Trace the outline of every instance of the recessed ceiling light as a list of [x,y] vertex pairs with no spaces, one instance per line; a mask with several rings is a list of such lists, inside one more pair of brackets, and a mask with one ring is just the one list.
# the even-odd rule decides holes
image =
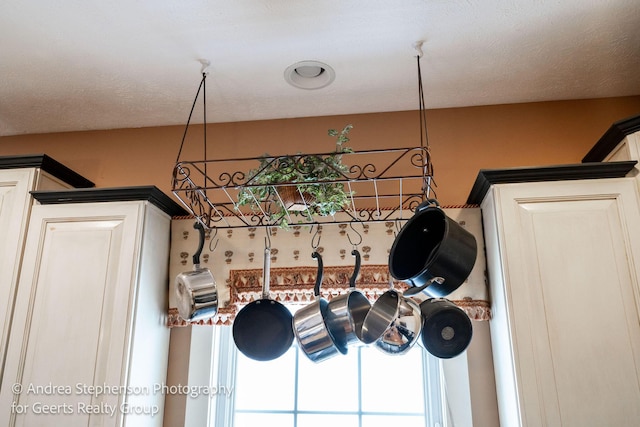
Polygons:
[[335,78],[335,71],[328,65],[318,61],[300,61],[290,66],[285,70],[284,77],[287,82],[293,86],[298,88],[311,90],[325,87],[332,83]]

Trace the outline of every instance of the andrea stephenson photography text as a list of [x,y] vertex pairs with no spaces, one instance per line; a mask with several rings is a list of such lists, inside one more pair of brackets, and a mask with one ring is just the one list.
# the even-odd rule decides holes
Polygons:
[[187,398],[213,398],[217,396],[230,397],[233,391],[233,387],[225,386],[194,386],[178,384],[169,385],[164,383],[159,383],[146,386],[129,386],[102,384],[98,385],[78,383],[71,385],[60,385],[51,383],[43,384],[28,384],[14,383],[11,388],[14,396],[11,408],[11,412],[16,415],[25,415],[29,413],[37,415],[102,415],[111,417],[121,414],[125,415],[154,416],[158,414],[162,408],[157,403],[145,403],[141,396],[174,395],[183,396]]

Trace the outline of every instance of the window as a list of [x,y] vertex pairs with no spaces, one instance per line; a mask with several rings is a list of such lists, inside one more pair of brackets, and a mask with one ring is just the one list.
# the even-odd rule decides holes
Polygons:
[[218,357],[212,372],[212,384],[233,384],[233,391],[227,399],[218,399],[212,411],[210,425],[218,427],[246,427],[255,425],[285,427],[376,427],[399,425],[406,427],[443,426],[445,417],[442,396],[441,362],[416,344],[406,355],[396,356],[386,355],[374,348],[364,346],[351,348],[347,355],[340,355],[319,363],[311,362],[295,344],[280,358],[267,362],[253,361],[236,350],[230,327],[218,327],[214,341],[214,358]]

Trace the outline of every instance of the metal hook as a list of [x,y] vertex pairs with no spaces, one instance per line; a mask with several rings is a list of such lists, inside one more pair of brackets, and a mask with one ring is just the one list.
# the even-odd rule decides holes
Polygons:
[[348,240],[353,247],[354,249],[359,245],[361,244],[363,239],[361,234],[353,227],[353,223],[351,222],[350,221],[349,225],[352,230],[358,235],[359,239],[357,243],[354,243],[351,239],[350,235],[347,231],[347,236]]
[[201,64],[201,68],[200,73],[207,76],[208,72],[207,70],[211,63],[209,60],[205,59],[198,59],[198,60]]
[[[321,234],[319,232],[320,228],[319,224],[316,229],[316,231],[311,240],[311,246],[315,253],[316,250],[319,246],[321,238]],[[310,230],[310,234],[311,233],[313,229],[313,225],[312,225]],[[314,245],[314,242],[317,236],[317,243],[316,241]]]
[[394,223],[395,231],[393,232],[394,236],[395,239],[402,228],[400,224],[400,220],[401,219],[397,218],[395,220],[394,218]]
[[[216,239],[216,237],[218,233],[218,228],[216,227],[213,228],[214,231],[213,236],[210,236],[209,247],[210,252],[214,252],[216,249],[218,245],[219,241],[219,239]],[[215,238],[215,245],[212,247],[211,245],[213,242]]]
[[421,58],[423,56],[423,52],[422,48],[424,41],[416,41],[413,45],[414,48],[417,52],[417,56]]

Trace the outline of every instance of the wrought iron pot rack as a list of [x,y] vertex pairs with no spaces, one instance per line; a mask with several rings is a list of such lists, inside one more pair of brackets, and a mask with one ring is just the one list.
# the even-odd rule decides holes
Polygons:
[[[329,223],[371,222],[408,219],[420,203],[435,196],[432,165],[429,148],[420,65],[422,41],[414,45],[418,52],[417,59],[420,123],[420,147],[359,151],[347,151],[339,153],[344,167],[338,170],[330,160],[336,153],[322,153],[269,156],[265,165],[265,156],[216,160],[207,158],[206,128],[206,68],[211,64],[206,60],[202,60],[202,79],[193,103],[172,176],[172,192],[206,229],[268,226],[279,226],[284,222],[289,225],[309,225]],[[340,184],[348,195],[348,200],[333,216],[319,216],[305,200],[300,186]],[[191,118],[201,89],[203,89],[204,123],[204,160],[180,161],[180,157]],[[305,182],[270,182],[265,178],[269,170],[288,169],[303,177]],[[304,171],[319,160],[335,172],[330,180],[312,181]],[[282,210],[285,191],[292,188],[301,195],[302,203],[295,211]],[[252,209],[238,204],[238,195],[248,191],[253,197]],[[262,200],[254,196],[256,187],[271,187],[270,195]]]
[[[298,211],[285,213],[288,225],[310,225],[314,224],[372,222],[407,219],[432,189],[432,178],[428,171],[429,152],[427,147],[417,147],[359,151],[342,154],[342,161],[348,168],[347,172],[338,171],[340,176],[336,180],[305,181],[304,185],[342,184],[351,195],[347,204],[333,216],[322,216],[314,215],[310,206],[305,205]],[[299,183],[263,183],[259,178],[264,169],[250,175],[246,171],[257,169],[263,156],[245,158],[178,161],[173,170],[172,192],[206,229],[270,226],[277,226],[281,218],[274,218],[266,214],[270,209],[270,204],[282,202],[284,191],[292,186],[300,193]],[[257,210],[237,205],[238,195],[242,190],[271,185],[278,200],[256,200]],[[310,156],[323,158],[335,153],[317,153],[274,156],[270,158],[270,163],[280,167],[293,167],[303,171],[305,160]]]

